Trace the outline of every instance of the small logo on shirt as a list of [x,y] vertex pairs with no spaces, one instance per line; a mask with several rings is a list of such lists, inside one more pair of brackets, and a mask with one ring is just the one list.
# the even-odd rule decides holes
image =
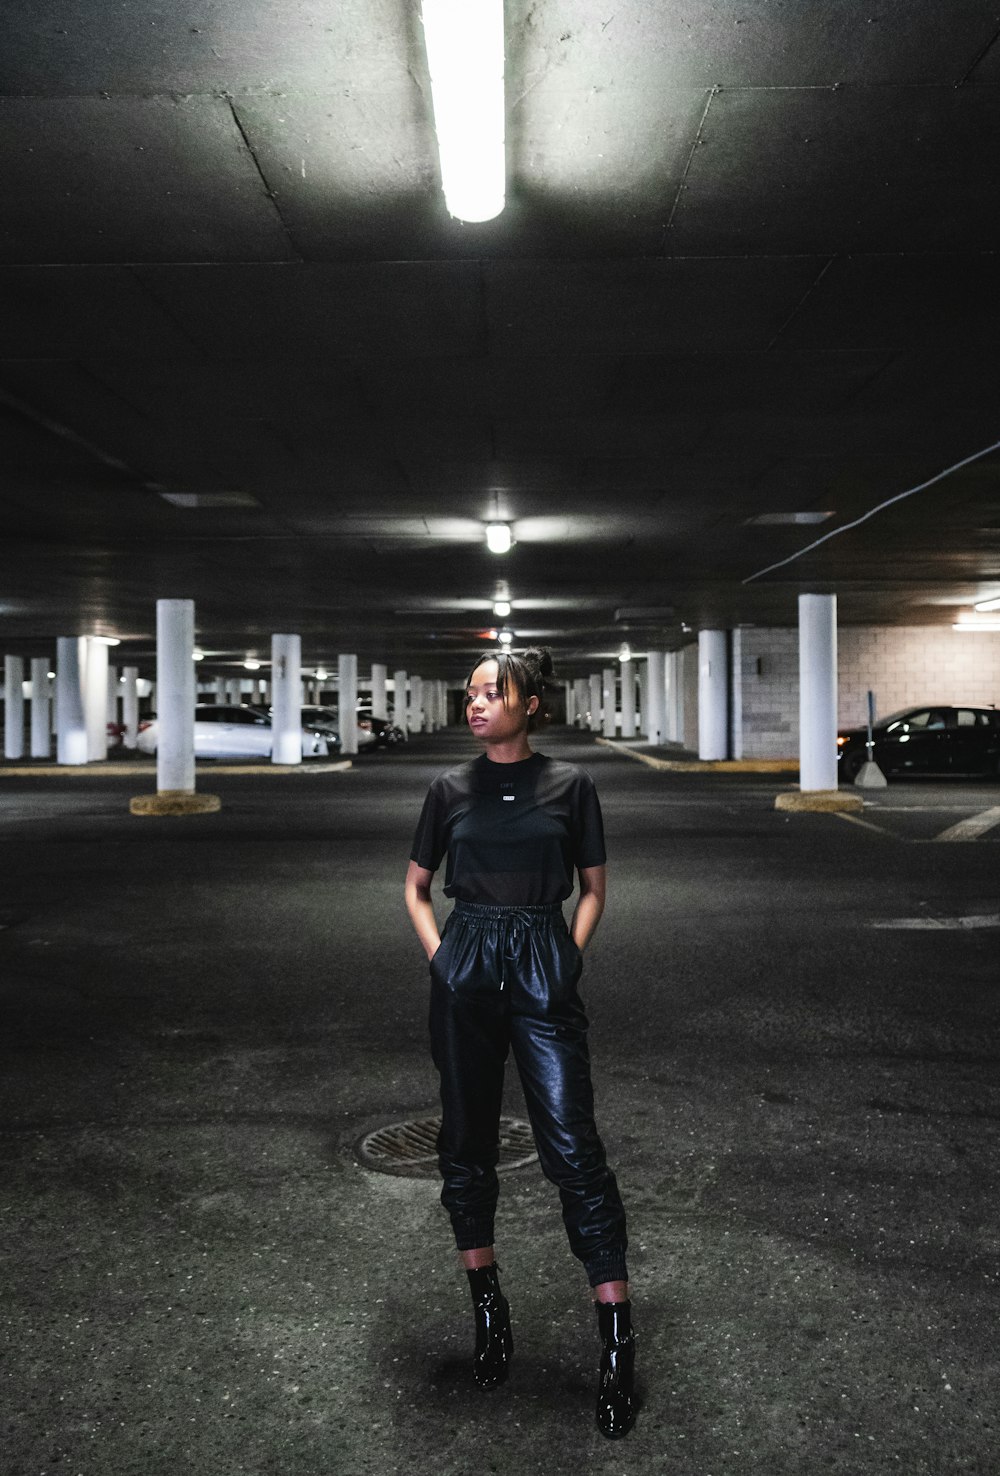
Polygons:
[[515,795],[511,793],[512,794],[504,794],[500,797],[505,801],[512,801],[515,799]]

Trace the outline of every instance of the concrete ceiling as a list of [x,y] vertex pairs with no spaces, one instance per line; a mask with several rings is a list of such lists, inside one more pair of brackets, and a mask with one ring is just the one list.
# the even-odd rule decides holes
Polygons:
[[[0,627],[5,649],[41,653],[61,634],[104,632],[125,637],[120,659],[151,653],[157,596],[194,597],[200,643],[221,662],[267,652],[271,630],[301,631],[307,665],[349,650],[430,675],[462,676],[500,580],[508,584],[517,638],[549,641],[571,675],[631,644],[676,646],[702,624],[794,623],[799,590],[837,591],[843,622],[949,622],[960,605],[1000,591],[1000,454],[988,455],[770,575],[743,582],[827,532],[1000,439],[998,240],[1000,236],[1000,5],[994,0],[674,0],[506,0],[509,206],[497,221],[474,227],[450,221],[441,199],[417,0],[34,0],[20,10],[0,56],[0,521],[4,542]],[[483,548],[483,519],[511,520],[517,544],[502,560]],[[747,523],[761,514],[832,512],[821,526]]]

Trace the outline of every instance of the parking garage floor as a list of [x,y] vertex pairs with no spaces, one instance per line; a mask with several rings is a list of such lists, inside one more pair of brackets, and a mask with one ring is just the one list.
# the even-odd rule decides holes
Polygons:
[[[505,1388],[482,1394],[471,1383],[469,1298],[433,1181],[379,1175],[359,1166],[352,1147],[371,1128],[434,1112],[436,1087],[426,1045],[427,968],[402,911],[401,884],[420,801],[432,774],[470,752],[463,734],[427,736],[338,773],[198,775],[224,804],[216,816],[135,818],[127,799],[153,784],[148,774],[0,778],[0,1066],[4,1293],[0,1307],[4,1476],[325,1473],[674,1473],[678,1476],[992,1472],[997,1444],[1000,825],[982,818],[1000,805],[998,785],[892,784],[856,818],[774,811],[782,776],[656,772],[578,735],[554,733],[540,746],[588,765],[602,793],[609,847],[609,907],[584,971],[600,1125],[628,1206],[643,1408],[626,1442],[605,1443],[590,1412],[598,1346],[586,1285],[565,1244],[555,1193],[532,1165],[504,1176],[497,1245],[514,1317],[515,1367]],[[513,1077],[506,1110],[524,1113]]]

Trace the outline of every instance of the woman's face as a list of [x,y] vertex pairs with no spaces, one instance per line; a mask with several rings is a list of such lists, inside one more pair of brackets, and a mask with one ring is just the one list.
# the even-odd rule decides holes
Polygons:
[[538,700],[534,695],[526,704],[521,700],[513,683],[509,684],[507,705],[497,686],[498,666],[496,660],[486,660],[473,671],[467,690],[466,713],[470,729],[477,738],[489,742],[502,742],[517,738],[527,730],[528,717],[537,708]]

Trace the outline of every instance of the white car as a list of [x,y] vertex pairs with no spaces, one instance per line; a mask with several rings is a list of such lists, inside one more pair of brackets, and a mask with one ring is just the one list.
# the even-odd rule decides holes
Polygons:
[[[267,712],[247,705],[198,704],[194,712],[194,749],[196,758],[271,758],[272,732],[271,719]],[[327,756],[336,744],[328,733],[305,724],[301,728],[301,750],[303,758]],[[140,724],[136,747],[146,754],[156,754],[158,725],[154,718]]]

